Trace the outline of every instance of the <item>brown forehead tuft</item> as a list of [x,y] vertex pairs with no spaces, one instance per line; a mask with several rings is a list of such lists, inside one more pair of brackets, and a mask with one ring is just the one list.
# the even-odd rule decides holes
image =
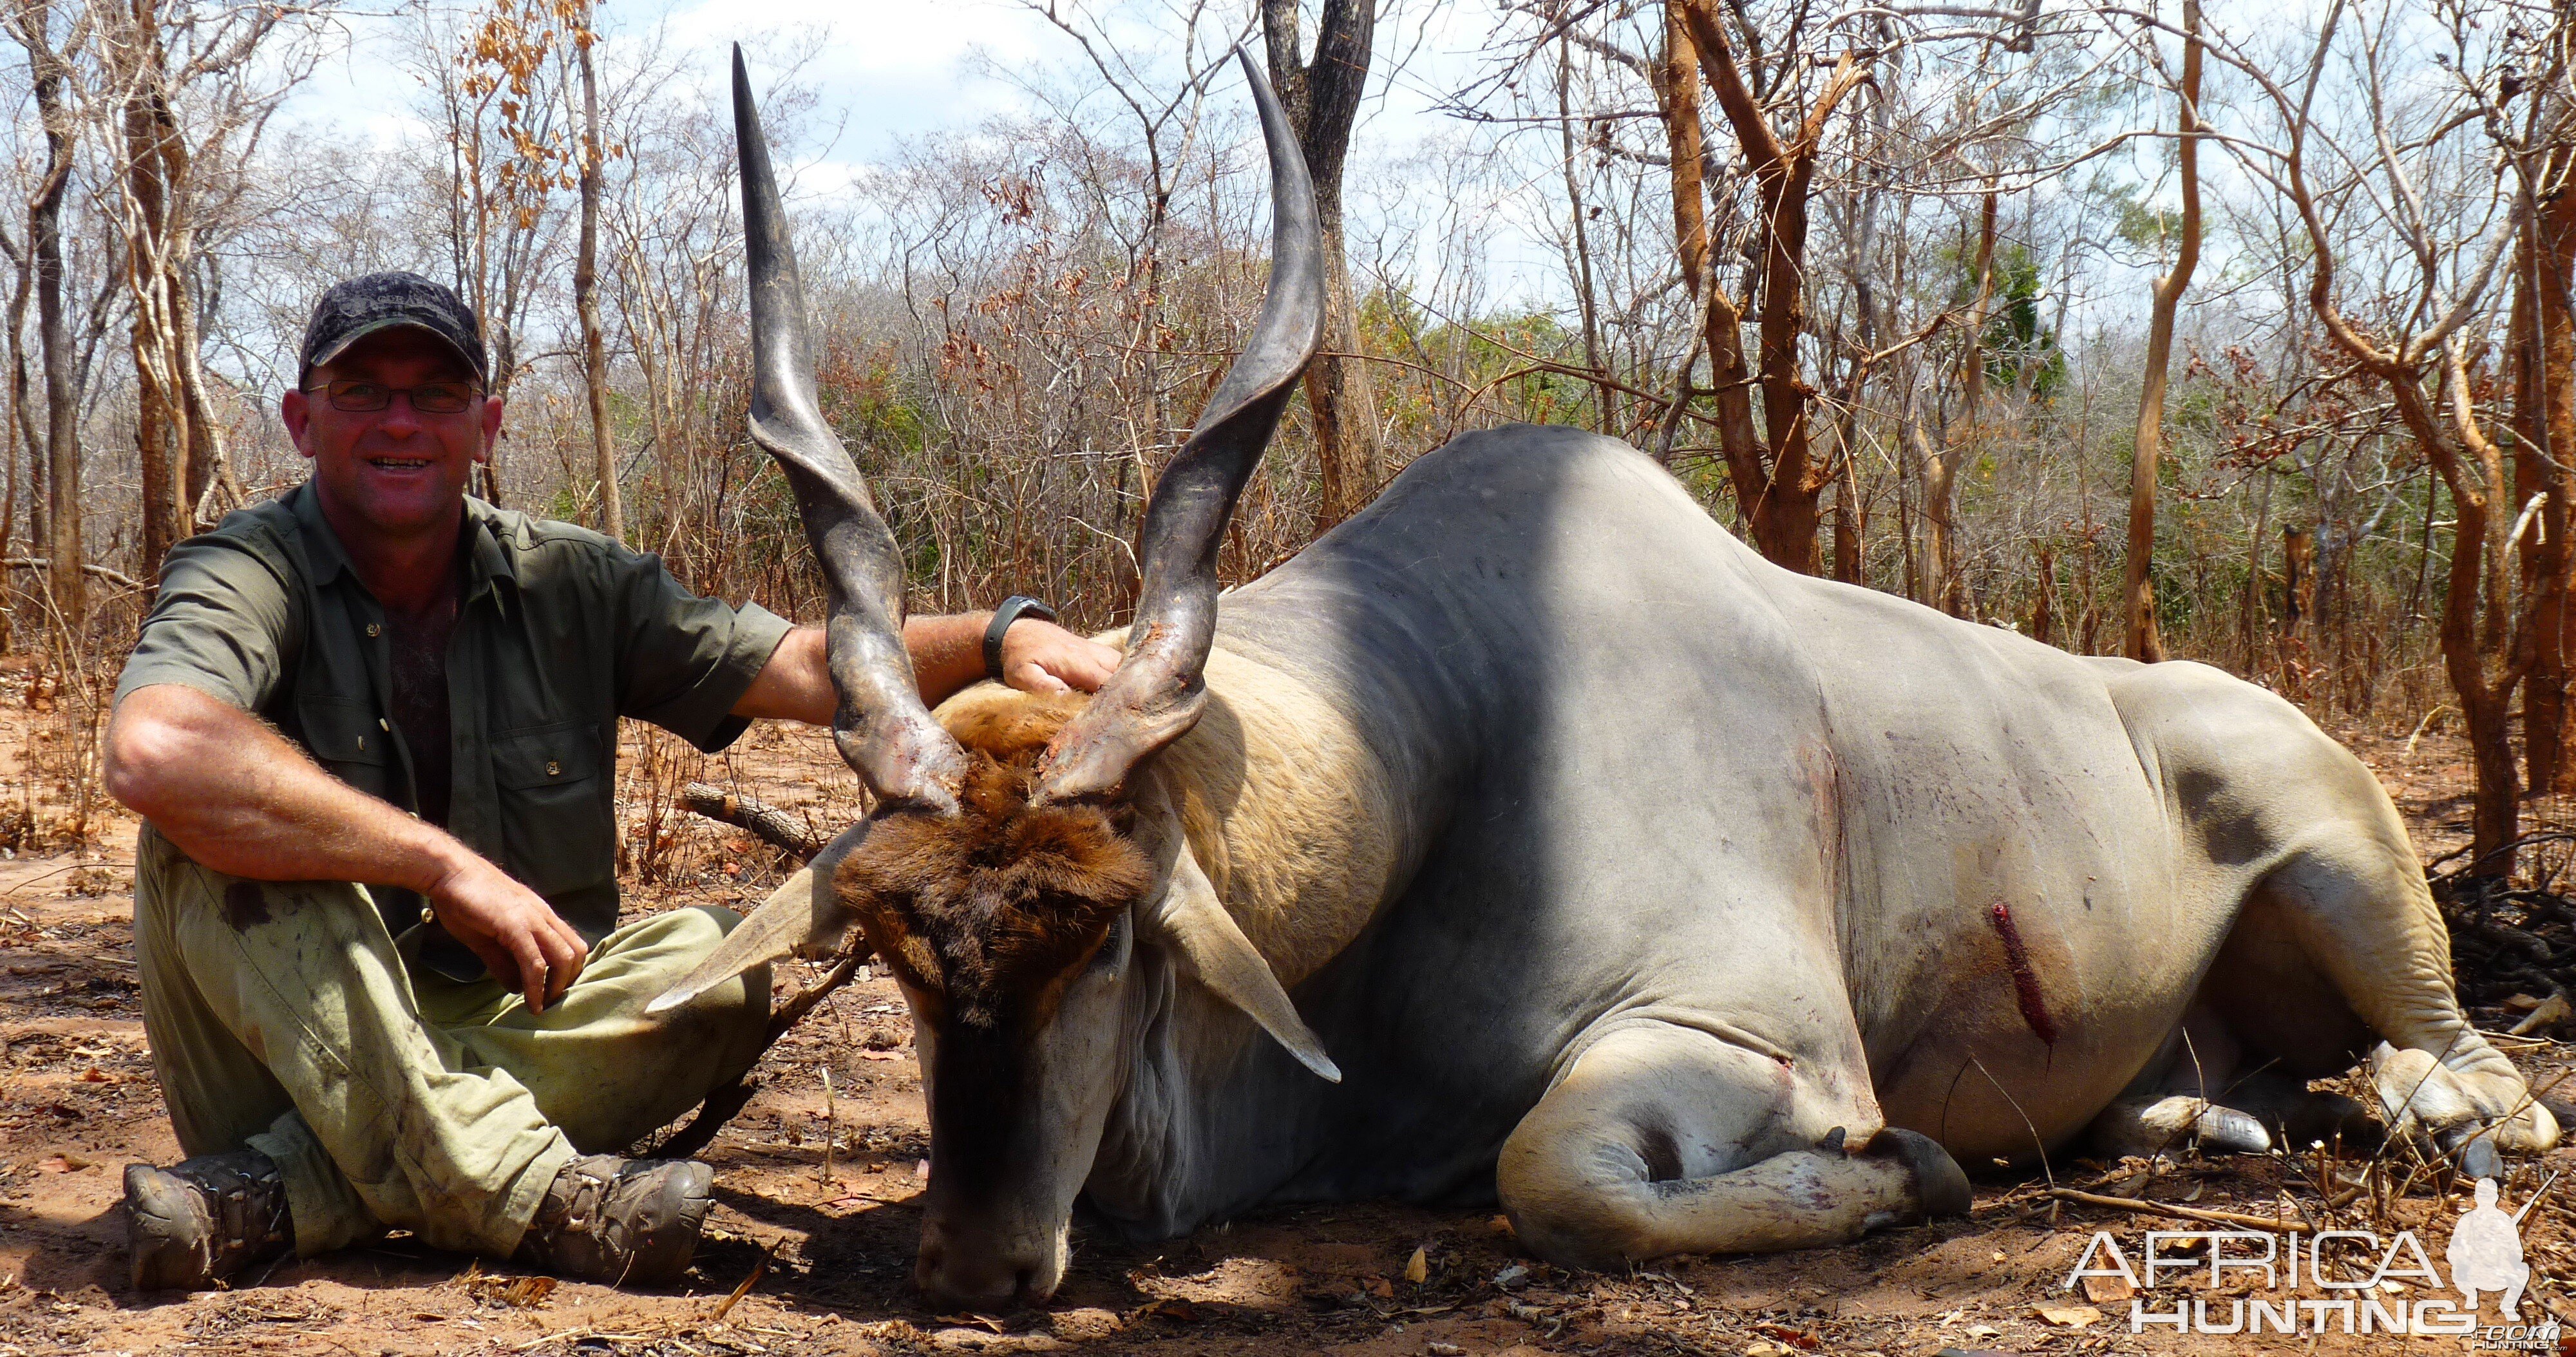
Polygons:
[[1032,764],[1055,734],[1090,701],[1087,694],[1032,694],[1010,689],[973,689],[942,706],[938,718],[965,749],[986,754],[1006,765]]
[[1152,885],[1153,863],[1125,830],[1125,806],[1029,804],[1036,760],[1055,730],[1080,706],[1075,702],[996,704],[942,716],[967,749],[970,766],[957,817],[905,811],[880,818],[837,868],[834,888],[859,914],[872,942],[952,1018],[979,1025],[1037,1025],[1050,1016],[1062,986],[1102,941],[1112,920]]

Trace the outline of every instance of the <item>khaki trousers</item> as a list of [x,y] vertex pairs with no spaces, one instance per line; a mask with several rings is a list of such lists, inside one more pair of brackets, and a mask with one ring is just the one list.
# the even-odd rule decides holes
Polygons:
[[764,967],[660,1019],[645,1019],[642,1007],[706,954],[740,919],[718,907],[687,908],[639,920],[600,941],[568,993],[539,1016],[495,979],[462,984],[410,969],[364,887],[343,883],[267,883],[224,876],[191,861],[147,825],[137,844],[135,937],[147,1036],[179,1143],[190,1157],[253,1147],[280,1165],[299,1253],[310,1256],[402,1227],[436,1248],[500,1257],[513,1252],[557,1172],[581,1154],[617,1151],[653,1132],[747,1070],[760,1053],[769,993]]

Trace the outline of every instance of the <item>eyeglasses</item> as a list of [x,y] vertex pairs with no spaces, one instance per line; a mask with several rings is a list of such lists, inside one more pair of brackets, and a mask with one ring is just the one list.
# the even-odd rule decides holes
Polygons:
[[320,392],[335,410],[352,413],[377,412],[388,409],[395,394],[405,395],[416,412],[424,414],[455,414],[464,412],[481,393],[469,382],[435,382],[400,388],[359,380],[334,380],[317,387],[303,388],[308,392]]

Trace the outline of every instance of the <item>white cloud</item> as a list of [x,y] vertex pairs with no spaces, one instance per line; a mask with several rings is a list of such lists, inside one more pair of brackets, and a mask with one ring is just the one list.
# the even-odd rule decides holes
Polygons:
[[800,31],[819,40],[807,58],[801,77],[820,94],[823,114],[846,120],[847,132],[836,154],[864,161],[881,160],[895,138],[969,126],[1018,106],[1008,86],[973,73],[971,57],[978,48],[1009,66],[1048,54],[1051,31],[1043,19],[1019,5],[988,0],[698,0],[673,6],[668,29],[676,51],[697,54],[711,89],[719,88],[729,47],[734,41]]
[[[793,171],[798,195],[836,198],[896,157],[899,142],[939,133],[970,133],[991,119],[1029,108],[1031,96],[993,68],[1074,90],[1091,84],[1087,58],[1073,40],[1019,0],[645,0],[602,6],[610,47],[659,27],[668,55],[682,70],[664,97],[722,107],[731,45],[741,40],[752,53],[755,85],[767,95],[797,62],[794,78],[817,96]],[[1425,148],[1462,136],[1462,127],[1433,109],[1442,94],[1472,81],[1493,20],[1486,8],[1406,0],[1388,10],[1378,30],[1374,69],[1354,149],[1352,213],[1360,235],[1369,235],[1388,206],[1373,199],[1372,165],[1407,161]],[[423,90],[406,65],[423,23],[417,10],[344,18],[351,41],[290,101],[285,119],[340,141],[383,146],[436,140],[440,131],[420,116]],[[1546,292],[1553,284],[1554,252],[1506,214],[1488,221],[1482,248],[1508,291]],[[1121,6],[1103,0],[1085,10],[1110,14],[1110,41],[1161,79],[1180,37],[1156,31],[1152,4]],[[1240,30],[1253,12],[1249,0],[1215,9],[1217,30]],[[465,13],[469,0],[435,0],[443,17]],[[1235,101],[1242,92],[1228,79],[1217,97]],[[1103,99],[1098,116],[1125,116]]]
[[[1006,0],[683,0],[664,6],[622,6],[604,19],[611,38],[662,23],[673,55],[692,74],[681,87],[711,100],[721,97],[732,42],[811,41],[800,76],[821,95],[821,115],[846,126],[835,158],[881,160],[897,138],[972,125],[1017,106],[1016,93],[1007,84],[976,74],[972,57],[979,49],[1007,67],[1054,55],[1055,34],[1042,18]],[[384,145],[433,132],[412,113],[420,83],[404,66],[420,22],[411,14],[354,16],[347,21],[350,45],[322,66],[289,104],[288,117],[346,138]]]

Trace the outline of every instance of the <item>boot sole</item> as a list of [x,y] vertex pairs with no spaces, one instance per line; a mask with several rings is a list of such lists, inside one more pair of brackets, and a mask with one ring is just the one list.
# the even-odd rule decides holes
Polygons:
[[136,1290],[202,1289],[212,1284],[209,1247],[212,1223],[203,1210],[195,1189],[178,1177],[148,1165],[131,1164],[123,1172],[124,1201],[129,1210],[130,1280]]
[[668,1175],[653,1214],[666,1222],[639,1241],[617,1285],[664,1286],[677,1281],[688,1269],[712,1203],[712,1170],[706,1165],[691,1162],[683,1173]]

